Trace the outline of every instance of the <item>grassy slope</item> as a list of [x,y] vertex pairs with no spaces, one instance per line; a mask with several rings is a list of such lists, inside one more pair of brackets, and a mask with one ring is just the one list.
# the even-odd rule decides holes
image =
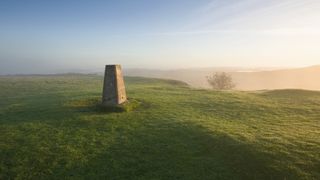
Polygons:
[[96,110],[93,104],[101,99],[102,77],[92,76],[63,76],[47,77],[0,77],[0,179],[15,178],[26,179],[30,178],[43,179],[64,177],[77,179],[90,177],[120,179],[214,179],[320,179],[320,93],[311,91],[285,90],[262,92],[220,92],[190,89],[181,83],[171,81],[137,78],[126,78],[128,96],[144,103],[135,111],[123,113],[103,113]]

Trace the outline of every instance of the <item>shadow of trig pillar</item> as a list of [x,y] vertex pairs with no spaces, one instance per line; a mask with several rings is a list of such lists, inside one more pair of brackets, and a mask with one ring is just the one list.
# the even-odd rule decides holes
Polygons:
[[119,65],[106,65],[105,70],[104,82],[102,100],[102,104],[105,106],[113,106],[121,104],[127,101],[127,97],[126,94],[124,81],[122,73],[121,66]]

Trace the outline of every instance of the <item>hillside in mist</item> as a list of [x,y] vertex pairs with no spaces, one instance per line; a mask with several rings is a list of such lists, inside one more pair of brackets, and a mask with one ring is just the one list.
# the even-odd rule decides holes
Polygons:
[[205,77],[215,72],[227,72],[231,74],[234,80],[237,85],[237,89],[242,90],[251,90],[274,89],[299,89],[320,90],[320,64],[319,66],[315,66],[303,68],[287,69],[266,70],[258,69],[232,68],[205,68],[191,69],[169,70],[158,70],[136,69],[125,69],[125,75],[130,76],[138,76],[159,78],[174,79],[183,81],[189,84],[194,87],[209,88],[209,86]]

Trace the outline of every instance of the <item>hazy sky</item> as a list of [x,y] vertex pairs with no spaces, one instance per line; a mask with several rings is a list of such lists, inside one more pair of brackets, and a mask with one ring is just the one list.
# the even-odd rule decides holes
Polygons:
[[47,73],[93,69],[99,69],[106,64],[120,63],[127,68],[177,68],[223,66],[240,66],[244,67],[267,66],[306,66],[320,64],[320,0],[314,0],[112,0],[98,0],[0,0],[0,74],[13,73]]

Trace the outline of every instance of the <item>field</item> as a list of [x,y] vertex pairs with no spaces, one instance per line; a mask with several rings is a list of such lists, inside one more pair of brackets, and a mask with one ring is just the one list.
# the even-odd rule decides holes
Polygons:
[[22,76],[0,77],[0,179],[320,179],[320,92],[297,90],[258,91],[250,92],[222,92],[189,88],[186,84],[177,81],[126,77],[127,93],[131,100],[139,102],[139,106],[130,112],[103,112],[98,106],[101,96],[103,78],[95,75],[66,75],[64,76]]

